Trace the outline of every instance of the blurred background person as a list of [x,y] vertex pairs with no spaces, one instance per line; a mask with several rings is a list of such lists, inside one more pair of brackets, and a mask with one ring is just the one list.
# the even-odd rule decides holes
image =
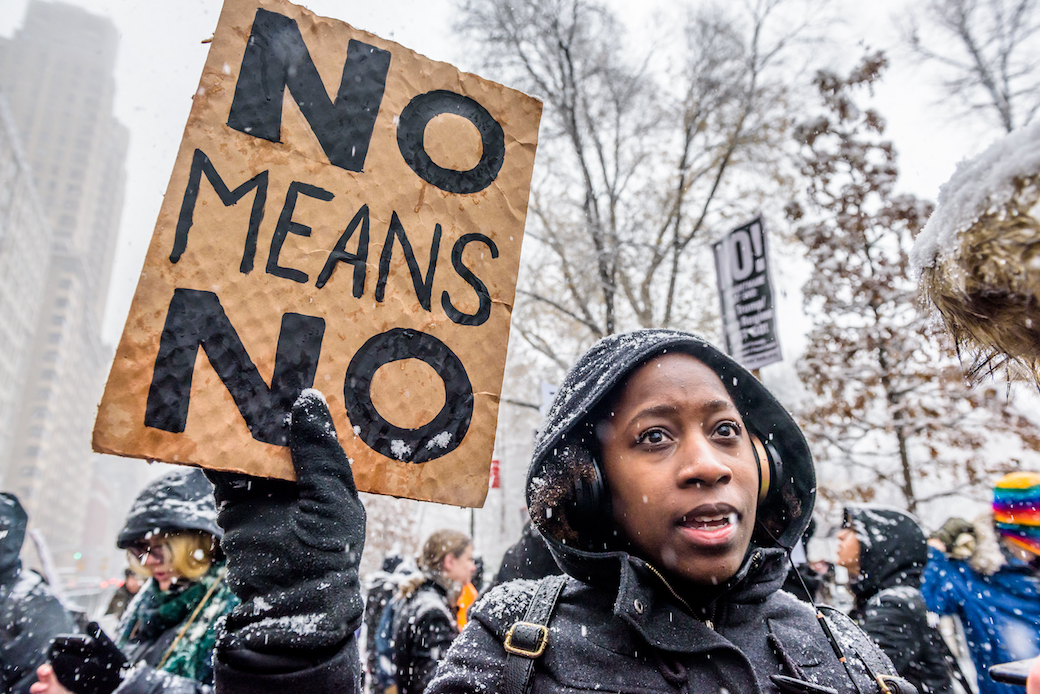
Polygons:
[[23,569],[19,556],[26,532],[27,515],[16,496],[9,493],[0,493],[0,667],[0,684],[3,692],[26,694],[36,679],[35,671],[46,659],[47,647],[56,635],[73,631],[75,627],[72,617],[53,594],[42,577],[32,570]]
[[972,522],[952,517],[930,539],[929,562],[923,576],[922,593],[928,609],[941,615],[956,615],[961,621],[970,655],[976,670],[980,694],[1021,694],[1020,688],[994,682],[986,673],[991,665],[1034,657],[1040,653],[1040,473],[1018,472],[1003,477],[995,486],[992,512],[981,515]]
[[471,582],[476,568],[473,558],[473,543],[469,536],[459,531],[443,529],[431,534],[425,542],[418,562],[421,573],[405,583],[392,605],[392,642],[395,679],[398,694],[421,694],[431,680],[436,666],[458,634],[457,606],[463,587]]
[[398,551],[392,550],[385,555],[380,570],[368,575],[366,582],[367,586],[363,616],[365,639],[367,686],[367,691],[383,692],[389,683],[385,681],[379,686],[379,668],[377,652],[377,632],[383,613],[387,606],[397,593],[401,584],[406,578],[417,570],[412,562],[406,562]]
[[106,609],[105,615],[114,617],[120,620],[127,606],[134,596],[136,596],[143,584],[141,577],[128,567],[124,572],[124,579],[123,584],[119,586],[113,595]]
[[131,569],[149,578],[127,608],[114,643],[93,623],[85,636],[56,637],[49,650],[49,662],[38,669],[39,682],[30,689],[35,694],[60,694],[67,690],[79,694],[128,694],[163,691],[177,694],[208,691],[213,679],[212,661],[217,619],[229,612],[238,602],[224,581],[224,558],[218,545],[223,533],[217,524],[212,485],[199,469],[181,468],[166,474],[148,485],[137,498],[116,543],[127,551]]
[[849,572],[849,586],[856,599],[851,615],[891,659],[898,673],[914,685],[921,694],[939,693],[947,694],[953,691],[947,661],[945,654],[947,650],[940,634],[928,622],[926,607],[920,591],[921,578],[928,556],[925,534],[913,518],[900,510],[865,505],[847,505],[844,510],[843,528],[839,531],[837,562]]

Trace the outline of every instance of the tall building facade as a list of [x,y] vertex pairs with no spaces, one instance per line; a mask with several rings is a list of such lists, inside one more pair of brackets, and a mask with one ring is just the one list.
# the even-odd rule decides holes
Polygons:
[[0,465],[0,486],[17,494],[30,514],[30,524],[43,532],[59,568],[112,574],[100,557],[109,557],[115,529],[125,509],[126,486],[136,487],[141,475],[128,461],[111,461],[92,453],[90,443],[93,421],[113,352],[101,339],[101,330],[122,205],[128,132],[113,116],[114,74],[118,35],[112,22],[70,5],[32,1],[22,25],[11,40],[0,40],[0,90],[6,97],[51,234],[46,276],[34,286],[40,307],[20,386],[10,434]]
[[42,301],[39,289],[44,283],[50,268],[50,228],[37,196],[31,171],[4,95],[0,91],[0,452],[7,451],[12,442],[29,355],[33,344]]

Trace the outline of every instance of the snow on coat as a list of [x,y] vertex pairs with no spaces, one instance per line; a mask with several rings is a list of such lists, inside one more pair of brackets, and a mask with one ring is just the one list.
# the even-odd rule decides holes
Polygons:
[[431,680],[438,665],[459,633],[452,602],[447,589],[436,579],[417,573],[413,580],[402,585],[401,591],[395,600],[392,633],[393,662],[398,694],[422,694]]
[[929,610],[942,615],[957,615],[961,621],[972,660],[977,670],[980,694],[1021,694],[1021,688],[996,683],[985,674],[992,665],[1037,656],[1040,652],[1040,577],[1036,568],[1004,553],[995,534],[991,514],[984,514],[975,521],[976,548],[970,560],[955,560],[933,548],[929,548],[929,562],[923,575],[921,591]]
[[[807,444],[788,413],[752,375],[706,342],[683,332],[654,330],[606,338],[591,349],[569,373],[559,391],[540,438],[528,478],[528,499],[534,520],[568,579],[551,622],[548,648],[534,664],[533,691],[720,692],[747,694],[778,692],[769,675],[784,673],[850,693],[855,690],[809,606],[780,590],[789,564],[788,551],[809,523],[815,495],[815,476]],[[586,551],[567,544],[542,521],[544,510],[566,500],[566,487],[555,484],[574,470],[550,470],[553,446],[636,366],[667,349],[693,354],[716,371],[747,422],[754,416],[757,435],[774,444],[784,458],[785,471],[774,500],[761,508],[761,532],[734,578],[718,589],[717,598],[696,611],[684,607],[647,563],[622,551]],[[471,608],[469,622],[439,665],[426,692],[465,692],[485,694],[501,691],[506,660],[501,631],[523,616],[537,584],[519,579],[496,587]],[[261,661],[258,655],[240,654],[216,664],[221,694],[282,694],[288,691],[335,694],[359,691],[362,671],[355,641],[349,637],[339,652],[318,662],[296,655],[293,668],[261,670],[251,665]],[[890,661],[851,620],[838,613],[828,620],[862,692],[877,692],[877,684],[867,674],[864,663],[877,673],[894,674]],[[541,494],[538,499],[543,515],[534,512],[533,500]]]

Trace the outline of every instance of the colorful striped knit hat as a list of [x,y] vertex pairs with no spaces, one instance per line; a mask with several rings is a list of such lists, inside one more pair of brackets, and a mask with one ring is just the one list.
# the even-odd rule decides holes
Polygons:
[[1012,543],[1040,556],[1040,473],[1024,472],[1015,472],[1007,475],[997,482],[994,489],[993,507],[995,526],[998,532]]

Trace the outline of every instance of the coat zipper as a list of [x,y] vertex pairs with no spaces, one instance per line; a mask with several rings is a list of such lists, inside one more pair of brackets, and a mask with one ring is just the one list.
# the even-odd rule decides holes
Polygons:
[[[644,562],[646,566],[665,586],[676,600],[678,600],[687,610],[690,614],[696,616],[696,613],[684,599],[680,597],[661,573],[657,569],[647,562]],[[715,627],[711,619],[704,619],[703,621],[708,628],[714,631]],[[714,617],[714,609],[713,614]]]

